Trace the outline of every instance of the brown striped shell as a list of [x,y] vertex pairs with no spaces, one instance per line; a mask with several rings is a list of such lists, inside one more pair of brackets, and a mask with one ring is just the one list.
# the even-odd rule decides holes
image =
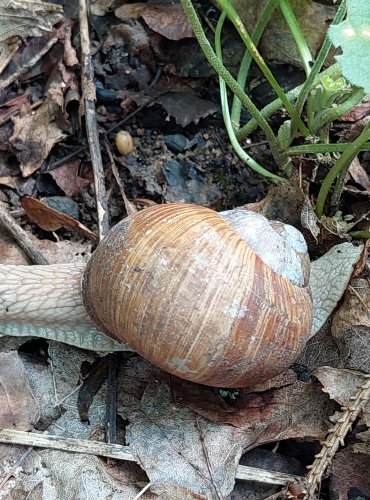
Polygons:
[[[251,386],[266,380],[282,372],[294,362],[308,340],[312,321],[312,301],[307,283],[309,262],[303,237],[297,230],[281,223],[271,223],[260,215],[240,210],[220,213],[199,206],[171,204],[151,207],[117,224],[98,247],[88,264],[83,280],[83,296],[86,309],[96,324],[109,336],[124,341],[146,359],[165,370],[187,380],[218,387],[236,387]],[[248,214],[243,227],[243,213]]]

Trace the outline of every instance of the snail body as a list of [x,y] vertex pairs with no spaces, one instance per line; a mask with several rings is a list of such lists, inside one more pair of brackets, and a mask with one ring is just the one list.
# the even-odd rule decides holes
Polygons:
[[308,285],[309,261],[303,236],[292,227],[278,222],[270,222],[261,215],[239,210],[219,214],[207,208],[191,205],[170,204],[152,207],[130,217],[115,226],[95,251],[87,266],[82,279],[82,296],[85,307],[96,326],[109,336],[127,344],[146,359],[163,369],[182,378],[207,385],[225,387],[247,387],[269,379],[283,371],[294,362],[309,338],[312,319],[312,302]]

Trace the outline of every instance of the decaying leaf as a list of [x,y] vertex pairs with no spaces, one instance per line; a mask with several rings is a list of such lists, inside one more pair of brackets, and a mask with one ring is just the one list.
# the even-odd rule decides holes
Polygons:
[[79,173],[81,161],[79,160],[73,160],[68,163],[62,166],[52,170],[47,173],[51,175],[57,184],[64,192],[68,197],[72,197],[79,193],[82,189],[89,185],[90,180],[79,176]]
[[370,191],[370,180],[369,175],[365,169],[362,165],[357,156],[356,156],[353,161],[352,161],[348,170],[348,172],[354,181],[358,184],[363,188]]
[[133,451],[149,476],[155,492],[170,495],[180,486],[196,494],[204,495],[208,498],[215,498],[215,491],[225,496],[234,482],[233,474],[241,452],[272,441],[297,437],[315,439],[322,439],[327,431],[326,417],[334,412],[335,406],[323,392],[318,384],[295,382],[279,389],[245,395],[241,409],[230,406],[211,388],[188,382],[172,377],[170,384],[168,375],[140,358],[131,358],[121,372],[122,382],[118,399],[120,415],[130,421],[127,436]]
[[201,118],[203,118],[218,111],[218,105],[211,101],[203,99],[199,99],[193,92],[180,92],[178,93],[170,93],[163,96],[158,99],[157,102],[162,105],[168,114],[170,116],[174,117],[177,123],[184,128],[191,123],[197,124]]
[[361,499],[370,498],[370,456],[361,453],[357,453],[352,446],[348,446],[336,454],[330,468],[329,481],[331,498],[342,499]]
[[13,147],[21,168],[23,177],[26,177],[30,175],[40,167],[55,144],[66,137],[65,133],[61,130],[55,120],[55,115],[60,111],[58,106],[50,97],[35,111],[31,112],[25,116],[21,116],[13,118],[14,124],[14,130],[10,142]]
[[[358,389],[364,382],[364,377],[362,373],[357,371],[345,369],[338,369],[328,366],[324,366],[319,368],[315,369],[314,373],[323,386],[322,390],[330,395],[330,398],[335,400],[343,407],[347,406],[353,399]],[[367,401],[363,407],[362,412],[363,418],[368,427],[370,425],[370,401]]]
[[10,352],[0,352],[0,428],[8,428],[22,430],[31,430],[40,418],[40,411],[38,403],[30,387],[26,371],[24,366],[16,351]]
[[357,247],[350,243],[343,243],[333,247],[323,256],[317,260],[311,263],[310,284],[312,293],[314,310],[314,315],[311,336],[315,335],[326,321],[335,308],[347,287],[355,265],[361,256],[362,246]]
[[134,19],[142,17],[149,28],[167,38],[171,40],[179,40],[194,36],[192,29],[188,21],[180,4],[170,4],[158,3],[156,4],[137,3],[133,4],[126,4],[116,9],[115,14],[120,20]]
[[143,395],[139,410],[130,416],[130,424],[127,430],[127,437],[133,451],[150,479],[152,491],[160,495],[165,493],[174,499],[172,485],[183,488],[197,494],[204,495],[204,498],[217,498],[217,491],[220,498],[226,497],[232,490],[235,479],[236,467],[243,450],[240,430],[226,425],[218,425],[198,416],[188,408],[180,407],[171,401],[171,392],[169,387],[154,382],[148,384]]
[[342,304],[334,316],[332,324],[332,334],[339,347],[342,358],[346,367],[370,373],[370,291],[369,280],[362,278],[356,278],[351,280],[350,285],[345,293],[344,300]]
[[46,31],[51,31],[53,25],[60,21],[63,16],[63,8],[61,5],[35,0],[3,0],[0,4],[0,16],[1,20],[0,31],[0,42],[14,36],[19,36],[22,38],[33,37],[37,37],[41,35]]
[[301,211],[301,219],[302,227],[309,230],[312,235],[317,242],[317,238],[320,233],[320,229],[318,225],[318,220],[316,215],[312,207],[310,200],[306,196]]
[[[47,239],[39,240],[30,233],[29,237],[34,240],[40,250],[50,263],[68,263],[75,262],[86,263],[91,255],[91,243],[86,243],[82,244],[78,242],[74,242],[67,240],[56,242]],[[7,231],[0,226],[0,260],[2,264],[19,265],[27,265],[29,262],[24,253],[7,232]]]

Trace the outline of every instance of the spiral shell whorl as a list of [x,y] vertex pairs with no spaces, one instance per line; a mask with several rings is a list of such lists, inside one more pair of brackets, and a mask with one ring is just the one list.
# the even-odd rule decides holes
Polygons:
[[83,281],[83,292],[85,307],[96,324],[109,335],[127,342],[138,353],[161,368],[182,378],[213,386],[230,387],[249,386],[272,377],[292,364],[307,341],[311,326],[312,306],[309,291],[305,286],[298,286],[266,265],[246,242],[218,213],[203,207],[173,204],[153,207],[143,211],[115,226],[95,252],[87,267]]

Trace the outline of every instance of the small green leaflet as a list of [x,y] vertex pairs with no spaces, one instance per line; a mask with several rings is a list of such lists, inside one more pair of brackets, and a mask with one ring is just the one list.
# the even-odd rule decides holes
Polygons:
[[342,68],[343,75],[354,85],[363,88],[366,94],[370,94],[370,80],[369,76],[370,58],[370,0],[347,0],[348,7],[346,20],[334,26],[329,29],[329,36],[332,42],[336,46],[341,46],[343,54],[336,57]]

